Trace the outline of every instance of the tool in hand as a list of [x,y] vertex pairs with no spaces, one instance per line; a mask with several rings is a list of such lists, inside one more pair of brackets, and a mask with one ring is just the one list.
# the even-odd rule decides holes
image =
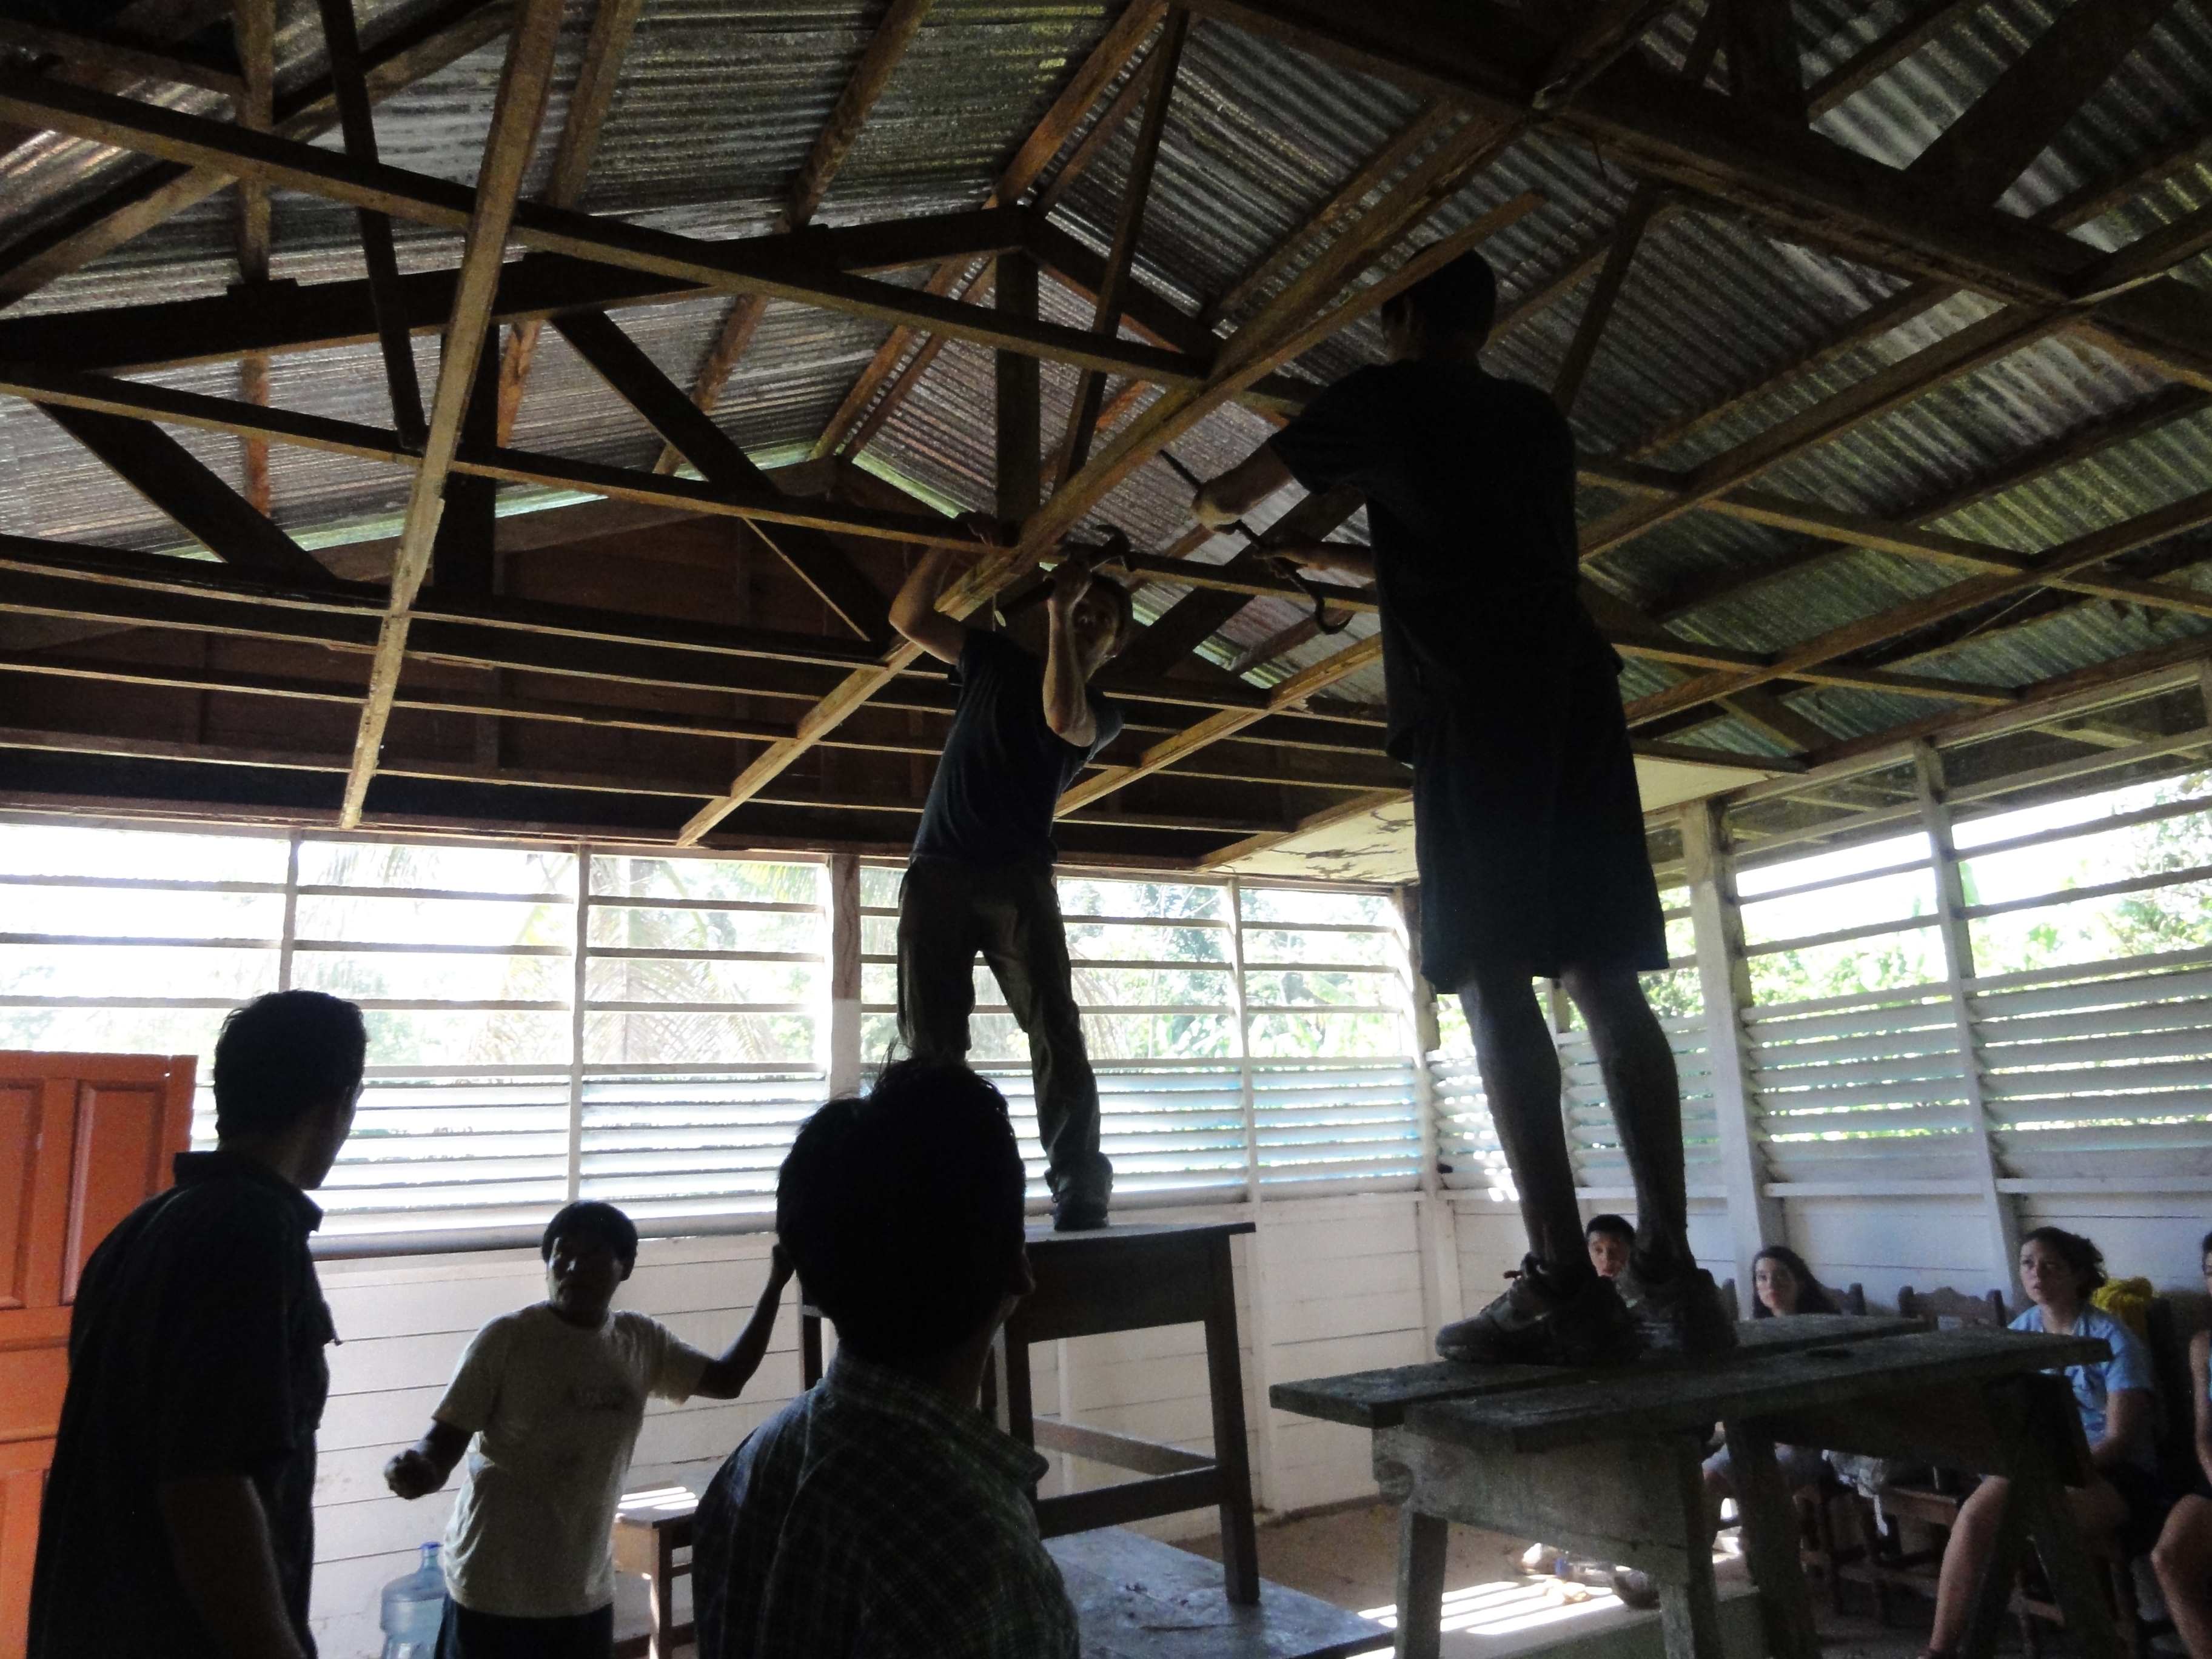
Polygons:
[[[1316,631],[1325,636],[1339,634],[1350,625],[1351,612],[1332,621],[1326,611],[1327,593],[1322,586],[1310,580],[1297,562],[1267,550],[1262,533],[1255,531],[1240,518],[1220,529],[1241,536],[1273,572],[1291,580],[1313,603],[1312,620]],[[1203,488],[1203,482],[1164,447],[1156,453],[1195,491]]]
[[[1073,566],[1095,571],[1109,565],[1121,565],[1125,577],[1130,574],[1128,562],[1133,550],[1127,534],[1117,527],[1108,527],[1105,541],[1096,545],[1074,542],[1063,544],[1063,560],[1055,570]],[[1016,615],[1046,599],[1052,589],[1052,581],[1048,579],[1002,602],[998,608],[1001,618]]]

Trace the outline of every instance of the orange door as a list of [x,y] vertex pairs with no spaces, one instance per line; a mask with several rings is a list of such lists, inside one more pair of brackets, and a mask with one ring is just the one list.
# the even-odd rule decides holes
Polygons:
[[140,1202],[170,1185],[170,1159],[189,1142],[195,1062],[193,1057],[0,1052],[0,1659],[20,1659],[26,1650],[29,1592],[40,1504],[67,1380],[66,1345],[71,1304],[84,1264],[107,1232]]

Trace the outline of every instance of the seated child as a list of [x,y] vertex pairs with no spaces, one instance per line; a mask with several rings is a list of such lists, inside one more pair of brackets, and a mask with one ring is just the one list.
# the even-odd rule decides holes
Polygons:
[[[1755,1319],[1841,1312],[1841,1309],[1796,1251],[1779,1245],[1764,1248],[1753,1260]],[[1792,1492],[1820,1484],[1825,1472],[1821,1449],[1777,1444],[1774,1453],[1787,1489]],[[1723,1502],[1734,1496],[1731,1455],[1724,1444],[1704,1462],[1704,1475],[1711,1512],[1717,1531]]]
[[1618,1280],[1629,1265],[1635,1242],[1635,1228],[1624,1217],[1610,1212],[1593,1216],[1585,1226],[1585,1241],[1591,1264],[1601,1279]]
[[790,1267],[779,1247],[757,1307],[737,1340],[719,1360],[693,1348],[648,1316],[610,1308],[617,1286],[631,1274],[639,1245],[635,1226],[622,1211],[605,1203],[581,1200],[564,1206],[547,1226],[540,1248],[549,1272],[547,1300],[489,1322],[471,1342],[422,1440],[390,1460],[385,1473],[391,1491],[409,1500],[439,1490],[473,1439],[473,1450],[446,1534],[443,1559],[448,1595],[437,1650],[441,1659],[607,1659],[612,1652],[613,1570],[609,1537],[649,1395],[679,1402],[693,1395],[732,1400],[757,1370],[767,1349]]
[[[2189,1358],[2191,1382],[2194,1463],[2182,1476],[2182,1495],[2167,1518],[2151,1558],[2177,1634],[2191,1659],[2212,1659],[2212,1333],[2199,1331],[2190,1340]],[[2208,1233],[2200,1243],[2200,1264],[2208,1291],[2212,1291],[2212,1233]]]
[[[2125,1543],[2139,1547],[2166,1518],[2153,1435],[2154,1376],[2146,1346],[2124,1323],[2089,1303],[2106,1279],[2101,1252],[2090,1239],[2051,1225],[2025,1235],[2019,1255],[2020,1279],[2032,1305],[2011,1324],[2015,1330],[2101,1338],[2109,1345],[2111,1359],[2066,1367],[2090,1450],[2094,1477],[2088,1486],[2067,1489],[2077,1527],[2090,1538],[2118,1533]],[[1933,1631],[1920,1659],[1951,1659],[1966,1632],[1974,1593],[1996,1545],[2010,1482],[1994,1476],[1983,1480],[1961,1506],[1942,1559]]]

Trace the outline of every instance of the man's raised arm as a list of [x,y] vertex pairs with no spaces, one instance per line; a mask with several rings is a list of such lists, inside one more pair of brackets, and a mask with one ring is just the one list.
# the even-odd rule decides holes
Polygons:
[[[1224,529],[1237,523],[1244,514],[1295,480],[1288,466],[1270,445],[1263,445],[1238,465],[1200,486],[1193,498],[1191,512],[1207,528]],[[1366,547],[1295,536],[1269,534],[1261,550],[1267,554],[1310,568],[1332,570],[1360,580],[1372,580],[1376,574],[1371,554]]]
[[956,555],[951,549],[933,547],[907,578],[891,603],[889,617],[899,634],[933,655],[948,663],[958,663],[969,630],[963,623],[936,608],[939,600],[952,573]]
[[1054,733],[1074,747],[1088,750],[1097,738],[1097,719],[1086,693],[1087,667],[1074,631],[1074,611],[1095,580],[1088,566],[1071,558],[1056,571],[1048,604],[1048,649],[1042,692],[1044,717]]

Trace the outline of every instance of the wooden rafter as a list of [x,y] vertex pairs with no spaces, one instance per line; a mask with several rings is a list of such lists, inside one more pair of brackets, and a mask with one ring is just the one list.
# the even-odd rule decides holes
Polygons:
[[[424,443],[426,428],[410,337],[397,295],[398,270],[390,217],[377,209],[362,205],[356,210],[360,234],[395,428],[412,447]],[[373,167],[377,160],[377,146],[352,0],[318,0],[346,155]]]
[[[275,0],[234,0],[234,41],[241,71],[233,111],[238,125],[252,131],[269,131],[274,122]],[[242,180],[237,191],[235,233],[240,283],[250,291],[266,283],[269,279],[271,226],[270,197],[265,185]],[[249,437],[240,441],[242,493],[253,509],[266,515],[274,504],[266,440]],[[269,401],[269,358],[264,354],[246,354],[239,360],[239,392],[246,401],[265,406]]]
[[[781,233],[810,224],[833,179],[858,143],[870,114],[934,6],[936,0],[891,0],[824,125],[793,178],[774,227]],[[702,363],[691,396],[697,408],[712,411],[766,312],[767,295],[748,293],[732,301]],[[672,471],[678,459],[674,445],[665,449],[654,470]]]
[[320,580],[325,573],[312,556],[179,443],[148,421],[80,408],[44,403],[41,410],[158,509],[226,562],[295,580]]
[[[775,488],[762,470],[603,313],[577,313],[558,319],[554,325],[575,351],[714,485],[733,490],[766,493]],[[887,602],[878,589],[823,532],[803,526],[759,532],[845,626],[881,650],[893,637]]]
[[[1146,65],[1146,112],[1135,144],[1094,313],[1092,331],[1104,338],[1117,337],[1133,280],[1134,261],[1183,45],[1188,34],[1189,14],[1180,7],[1170,9],[1162,38]],[[1058,483],[1063,483],[1087,459],[1097,421],[1106,378],[1097,370],[1086,368],[1079,376],[1070,413]]]
[[1620,216],[1597,279],[1554,380],[1552,398],[1563,414],[1571,413],[1598,349],[1614,307],[1624,287],[1633,257],[1662,203],[1662,192],[1644,185],[1633,192]]
[[1979,9],[1984,0],[1933,0],[1815,82],[1807,95],[1808,112],[1814,119],[1828,112],[1885,75],[1940,35]]
[[[599,0],[574,88],[571,91],[546,186],[539,199],[557,209],[576,206],[605,131],[619,76],[643,0]],[[504,445],[510,438],[526,386],[542,326],[542,319],[520,321],[509,332],[501,362],[495,441]]]
[[[0,261],[0,306],[9,304],[71,272],[230,185],[238,175],[220,167],[202,168],[171,162],[149,167],[11,245]],[[495,39],[512,21],[512,0],[459,0],[383,43],[364,63],[372,101],[390,97]],[[283,137],[305,142],[337,125],[336,99],[327,82],[279,101],[274,131]]]
[[[1119,18],[1108,28],[1006,166],[984,206],[1016,204],[1029,191],[1117,74],[1121,72],[1167,11],[1166,0],[1130,0]],[[885,385],[915,351],[916,335],[928,331],[903,324],[890,331],[839,406],[811,450],[815,459],[836,453]],[[945,261],[925,283],[922,292],[935,296],[949,295],[973,270],[973,260]]]
[[[923,322],[932,330],[1115,373],[1188,383],[1203,371],[1180,354],[1042,322],[1017,326],[983,309],[822,267],[782,251],[789,237],[718,243],[524,203],[508,216],[512,238],[536,248],[729,292],[756,292],[880,320]],[[273,184],[444,228],[465,230],[476,211],[477,191],[448,181],[382,165],[369,165],[311,146],[239,131],[229,125],[0,72],[0,112],[41,120],[57,130],[172,159],[193,159],[264,178]]]
[[561,16],[560,0],[520,0],[474,191],[465,249],[420,466],[413,482],[340,814],[343,828],[359,823],[368,787],[375,773],[405,656],[411,606],[428,569],[447,477],[460,441],[463,419],[490,325],[489,314],[522,179],[544,114]]
[[0,44],[59,59],[77,68],[118,78],[155,80],[212,91],[235,99],[247,95],[248,76],[209,59],[179,51],[157,49],[103,33],[71,28],[18,17],[0,17]]

